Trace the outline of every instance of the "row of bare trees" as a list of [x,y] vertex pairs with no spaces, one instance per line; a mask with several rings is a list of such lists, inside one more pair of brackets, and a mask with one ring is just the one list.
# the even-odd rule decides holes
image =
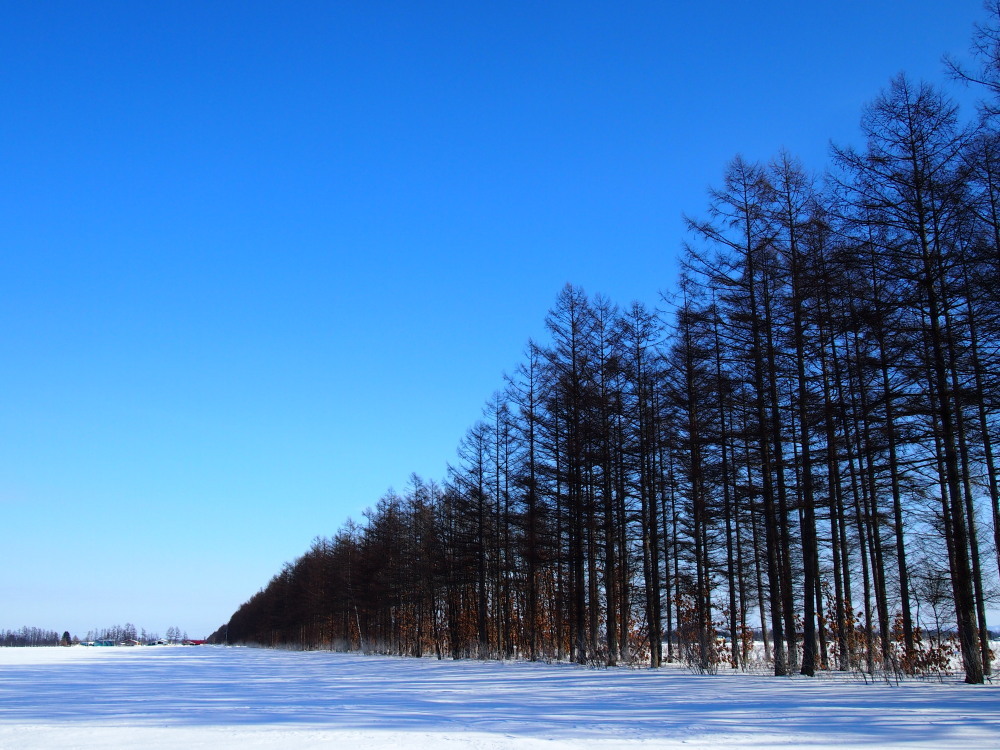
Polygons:
[[17,630],[10,629],[0,630],[0,647],[29,647],[65,645],[58,632],[34,627],[24,626]]
[[[562,290],[546,319],[550,341],[529,343],[522,361],[462,440],[456,461],[443,485],[413,477],[405,492],[385,495],[360,526],[349,523],[332,539],[321,539],[238,610],[213,639],[308,647],[322,645],[417,655],[571,659],[585,664],[684,659],[701,670],[752,663],[754,636],[761,637],[776,675],[830,669],[917,671],[935,659],[943,630],[955,633],[967,682],[982,682],[991,669],[986,613],[1000,559],[1000,495],[995,454],[1000,387],[1000,136],[988,110],[974,124],[960,121],[956,107],[939,89],[898,76],[863,112],[864,149],[835,148],[829,175],[819,182],[786,153],[763,165],[735,158],[702,217],[687,219],[692,236],[682,277],[665,313],[635,302],[624,309],[571,285]],[[977,36],[981,51],[998,48],[988,25]],[[990,58],[984,52],[982,80],[989,84]]]

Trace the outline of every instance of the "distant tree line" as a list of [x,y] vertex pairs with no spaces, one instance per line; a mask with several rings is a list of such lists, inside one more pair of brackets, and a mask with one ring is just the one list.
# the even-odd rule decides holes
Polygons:
[[686,219],[691,234],[681,279],[665,313],[635,301],[624,308],[568,284],[545,319],[550,341],[529,343],[519,364],[460,442],[457,459],[443,484],[412,477],[404,493],[389,492],[364,516],[286,566],[212,637],[219,642],[358,649],[416,656],[557,659],[609,664],[682,659],[702,670],[748,667],[754,630],[761,634],[775,675],[828,669],[923,671],[946,662],[945,632],[951,632],[968,682],[981,683],[993,667],[985,615],[1000,566],[1000,482],[996,460],[1000,395],[1000,135],[995,118],[1000,82],[1000,5],[975,34],[978,70],[950,67],[989,92],[979,117],[962,122],[956,106],[940,89],[899,76],[862,112],[863,148],[834,147],[831,168],[820,181],[784,152],[765,164],[734,158],[700,216]]
[[109,627],[99,628],[88,631],[85,640],[89,642],[96,641],[112,641],[116,643],[128,641],[136,641],[140,640],[140,633],[136,626],[128,622],[123,625],[114,625]]
[[[162,640],[157,632],[149,631],[127,622],[123,625],[115,625],[103,628],[96,628],[87,632],[85,640],[89,642],[98,641],[112,641],[116,643],[135,641],[145,645]],[[187,633],[176,626],[172,626],[167,628],[165,640],[171,643],[180,643],[189,639]]]
[[[58,632],[31,627],[23,627],[18,630],[0,630],[0,647],[51,646],[66,646],[80,643],[80,639],[65,630],[61,636]],[[107,641],[119,643],[134,641],[146,645],[162,640],[158,633],[147,631],[143,628],[138,628],[130,622],[125,624],[93,629],[87,632],[84,642]],[[175,626],[167,628],[166,640],[170,643],[181,643],[188,640],[188,633]]]
[[67,633],[62,636],[57,632],[38,628],[25,626],[17,630],[6,629],[0,632],[0,647],[28,647],[68,645],[69,638]]

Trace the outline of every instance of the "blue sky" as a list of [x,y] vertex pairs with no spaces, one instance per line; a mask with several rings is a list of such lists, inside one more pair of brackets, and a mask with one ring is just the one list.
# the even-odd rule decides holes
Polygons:
[[900,70],[971,96],[945,81],[941,54],[965,55],[974,22],[984,17],[979,0],[851,1],[812,7],[802,3],[374,2],[49,2],[5,4],[0,27],[0,370],[0,628],[28,625],[77,632],[127,621],[162,634],[171,625],[205,636],[318,535],[330,535],[391,487],[403,488],[411,472],[440,480],[460,438],[532,337],[544,337],[543,316],[566,281],[625,304],[636,298],[653,305],[675,280],[685,212],[697,215],[734,154],[766,160],[784,146],[814,170],[826,167],[829,142],[855,142],[861,108]]

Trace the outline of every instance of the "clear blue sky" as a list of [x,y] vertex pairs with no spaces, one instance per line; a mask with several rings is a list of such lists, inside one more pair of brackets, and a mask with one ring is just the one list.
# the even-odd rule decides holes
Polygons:
[[170,624],[206,636],[287,562],[415,473],[441,479],[455,446],[532,336],[543,337],[543,316],[566,281],[625,304],[635,298],[653,304],[675,281],[683,212],[698,215],[732,155],[768,160],[783,146],[816,170],[826,166],[829,141],[855,142],[860,109],[899,71],[944,84],[942,53],[966,54],[974,21],[984,19],[979,0],[796,2],[170,2],[95,2],[9,2],[0,13],[0,606],[0,628],[28,625],[77,632],[127,621],[162,634]]

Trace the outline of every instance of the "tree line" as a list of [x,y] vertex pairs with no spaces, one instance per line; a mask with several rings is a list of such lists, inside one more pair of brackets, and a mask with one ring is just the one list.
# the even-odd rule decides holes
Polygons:
[[[85,638],[86,642],[103,641],[111,641],[115,643],[129,642],[134,641],[145,645],[155,643],[162,640],[158,632],[154,631],[148,631],[127,621],[124,625],[114,625],[102,628],[96,628],[88,631]],[[170,643],[180,643],[189,639],[187,632],[176,626],[169,626],[166,631],[165,640]]]
[[985,86],[980,116],[965,120],[942,89],[898,75],[862,112],[863,147],[833,147],[830,169],[818,179],[787,152],[764,164],[735,157],[700,215],[685,219],[690,233],[677,290],[659,311],[636,301],[625,307],[567,284],[546,316],[548,342],[529,342],[519,363],[460,442],[456,459],[442,483],[412,477],[404,493],[389,492],[366,514],[288,565],[212,636],[218,642],[341,647],[417,656],[550,659],[609,664],[682,659],[699,669],[746,668],[753,659],[753,639],[762,638],[775,675],[839,668],[910,673],[943,668],[952,639],[968,682],[981,683],[993,667],[986,616],[1000,566],[1000,486],[996,462],[1000,368],[1000,137],[995,118],[1000,81],[1000,4],[975,34],[976,70],[949,63],[954,75]]
[[[79,644],[81,639],[65,630],[61,636],[58,632],[34,627],[25,626],[17,630],[0,630],[0,647],[66,646]],[[132,641],[148,644],[161,640],[157,632],[149,632],[130,623],[94,629],[87,632],[84,642],[111,641],[117,643]],[[180,643],[189,639],[187,633],[174,625],[167,629],[166,640],[171,643]]]
[[50,646],[68,645],[70,639],[67,632],[61,637],[58,632],[35,627],[24,626],[17,630],[9,629],[0,631],[0,647],[27,647]]

